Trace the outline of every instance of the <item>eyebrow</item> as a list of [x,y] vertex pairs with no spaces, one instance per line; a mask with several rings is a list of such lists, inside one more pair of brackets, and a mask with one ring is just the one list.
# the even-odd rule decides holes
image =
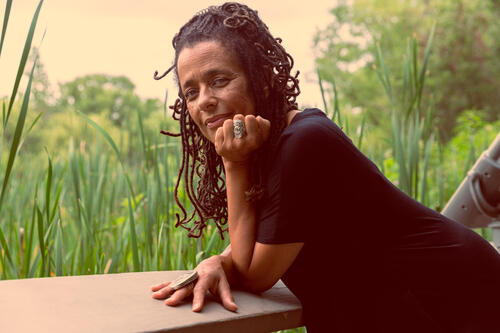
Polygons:
[[[214,68],[207,71],[202,74],[202,78],[204,79],[208,77],[211,77],[217,74],[222,73],[227,74],[232,72],[225,69],[218,68]],[[193,85],[195,80],[191,79],[188,79],[182,86],[182,88],[183,90],[192,85]]]

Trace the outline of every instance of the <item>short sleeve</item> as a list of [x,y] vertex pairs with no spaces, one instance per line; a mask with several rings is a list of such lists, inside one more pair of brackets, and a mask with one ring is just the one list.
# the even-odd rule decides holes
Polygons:
[[315,116],[302,119],[287,128],[280,139],[274,159],[270,166],[265,195],[258,205],[258,221],[256,241],[261,243],[272,244],[299,242],[306,242],[313,232],[332,230],[334,221],[332,212],[342,204],[342,187],[347,186],[343,179],[345,163],[338,163],[340,158],[343,162],[352,155],[346,147],[351,144],[349,139],[343,135],[342,131],[325,116]]

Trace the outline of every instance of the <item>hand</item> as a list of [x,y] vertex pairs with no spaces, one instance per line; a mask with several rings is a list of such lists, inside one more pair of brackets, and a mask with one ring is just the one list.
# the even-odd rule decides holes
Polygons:
[[237,307],[231,294],[230,287],[219,256],[213,256],[202,261],[196,268],[198,274],[198,278],[195,282],[194,289],[190,284],[184,287],[175,291],[169,286],[171,282],[166,282],[156,285],[151,288],[153,292],[152,297],[156,299],[166,299],[165,304],[171,306],[175,306],[179,304],[193,293],[193,298],[192,311],[197,312],[201,311],[204,304],[206,293],[209,291],[221,300],[224,307],[228,310],[233,312],[237,311]]
[[[227,119],[222,126],[217,129],[214,143],[217,154],[224,158],[225,161],[236,162],[242,162],[247,161],[250,157],[252,152],[259,148],[269,137],[270,129],[270,122],[267,120],[259,116],[249,115],[245,116],[238,114],[231,119]],[[233,122],[235,120],[240,120],[244,122],[245,128],[245,133],[243,137],[238,139],[234,139]]]

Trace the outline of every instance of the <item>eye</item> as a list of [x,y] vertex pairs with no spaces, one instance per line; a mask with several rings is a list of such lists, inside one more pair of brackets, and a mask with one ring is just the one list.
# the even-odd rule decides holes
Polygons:
[[230,80],[224,77],[216,77],[212,82],[212,86],[217,87],[222,87],[226,85],[229,81]]
[[189,101],[195,98],[197,94],[197,90],[195,89],[189,89],[184,92],[184,94],[185,98]]

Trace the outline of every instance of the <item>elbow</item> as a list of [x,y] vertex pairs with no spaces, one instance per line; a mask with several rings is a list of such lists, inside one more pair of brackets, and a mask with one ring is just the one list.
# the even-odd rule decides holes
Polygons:
[[256,285],[249,287],[249,289],[248,290],[253,293],[259,294],[264,292],[272,288],[273,285],[261,285],[255,286]]
[[240,282],[243,289],[250,292],[259,294],[264,292],[272,288],[278,280],[274,279],[268,279],[260,277],[253,277],[246,275],[240,274]]

